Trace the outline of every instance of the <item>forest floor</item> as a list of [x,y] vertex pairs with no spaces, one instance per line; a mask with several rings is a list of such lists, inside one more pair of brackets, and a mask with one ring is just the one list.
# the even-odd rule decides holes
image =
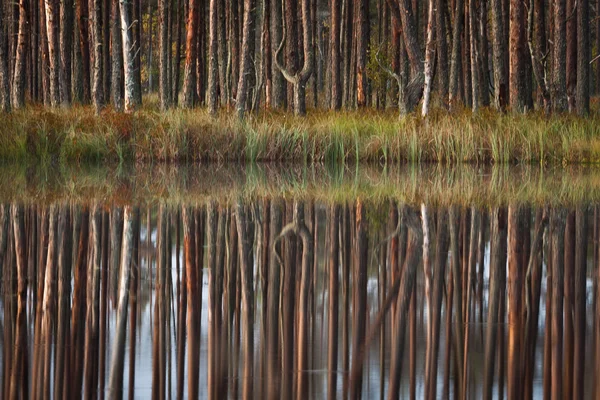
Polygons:
[[174,109],[162,112],[151,106],[146,106],[132,114],[117,113],[108,108],[96,116],[91,106],[77,106],[67,109],[51,109],[40,106],[32,106],[0,117],[0,160],[13,161],[33,160],[69,162],[144,162],[165,161],[169,162],[228,161],[251,162],[275,161],[292,162],[373,162],[386,165],[400,162],[538,163],[552,165],[600,162],[600,115],[596,113],[584,119],[572,115],[550,116],[535,112],[524,115],[503,114],[486,108],[474,114],[467,110],[451,114],[437,109],[426,120],[415,115],[399,118],[395,110],[379,111],[375,110],[330,112],[309,110],[306,117],[296,117],[288,113],[264,111],[248,115],[245,121],[238,120],[233,111],[223,110],[213,117],[203,108],[191,110]]

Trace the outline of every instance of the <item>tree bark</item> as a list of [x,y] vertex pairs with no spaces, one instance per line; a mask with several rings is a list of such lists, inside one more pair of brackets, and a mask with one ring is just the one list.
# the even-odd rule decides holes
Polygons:
[[492,16],[493,56],[494,76],[495,98],[495,107],[500,110],[504,110],[508,102],[508,73],[505,62],[506,60],[505,39],[505,27],[503,19],[502,0],[492,0],[492,7],[491,12]]
[[92,29],[92,40],[94,48],[94,57],[93,86],[92,90],[93,98],[93,102],[96,114],[99,114],[102,108],[104,100],[103,91],[103,60],[102,56],[103,52],[102,27],[102,0],[93,0],[93,8],[91,14],[90,24]]
[[236,111],[240,119],[243,119],[245,112],[249,89],[249,80],[252,68],[252,57],[254,52],[255,30],[256,0],[244,0],[243,32],[242,39],[242,50],[240,72],[239,80],[237,86]]
[[367,104],[368,92],[368,82],[366,70],[367,64],[367,48],[369,44],[370,37],[369,4],[369,0],[359,0],[357,6],[358,15],[357,16],[358,23],[357,30],[357,69],[356,73],[357,83],[357,104],[359,108],[365,107]]
[[342,97],[341,78],[340,74],[341,68],[340,42],[341,36],[340,26],[341,18],[341,0],[331,0],[331,25],[330,30],[331,52],[330,64],[331,70],[331,108],[338,111],[342,105]]
[[218,43],[218,0],[210,0],[209,11],[209,50],[208,63],[208,106],[210,114],[216,114],[218,105]]
[[198,28],[199,8],[199,0],[189,0],[186,36],[186,53],[183,88],[183,107],[187,108],[191,108],[195,105],[196,71],[196,63],[197,59],[196,50],[196,33]]
[[434,18],[435,0],[429,0],[428,12],[427,35],[425,55],[424,74],[425,79],[424,88],[423,105],[421,115],[424,117],[428,116],[430,99],[433,81],[433,65],[435,53],[434,34],[434,26],[435,22]]
[[90,48],[89,29],[88,0],[77,0],[76,3],[77,18],[79,30],[79,38],[81,54],[83,90],[83,95],[82,102],[86,104],[89,103],[91,97],[90,78]]
[[71,83],[72,75],[71,71],[73,47],[73,0],[60,0],[60,7],[60,81],[61,101],[64,106],[68,106],[71,102]]
[[577,33],[579,0],[566,0],[566,58],[566,71],[567,93],[567,102],[569,112],[574,112],[576,107],[575,96],[576,98],[577,76],[577,63],[578,65],[577,54],[578,40]]
[[[169,0],[159,0],[159,9],[160,54],[159,82],[160,102],[160,106],[163,111],[168,109],[170,106],[170,100],[169,77],[168,60],[170,51],[169,44],[168,15],[170,7],[169,4]],[[135,80],[131,82],[134,84]]]
[[553,11],[553,36],[554,40],[553,47],[553,60],[552,83],[552,104],[555,112],[561,112],[567,110],[567,97],[566,92],[567,88],[566,81],[566,42],[565,38],[566,34],[566,11],[565,0],[554,0]]
[[526,55],[525,51],[526,47],[525,24],[525,8],[523,0],[510,0],[510,26],[509,33],[510,37],[509,42],[509,94],[511,110],[515,112],[524,112],[526,109],[526,80],[527,78],[525,65],[526,61]]
[[26,69],[26,56],[29,31],[29,0],[19,0],[19,20],[18,35],[14,68],[14,72],[12,86],[12,105],[16,108],[23,108],[25,104],[25,91]]
[[119,0],[112,0],[111,19],[111,32],[112,40],[111,49],[112,55],[111,78],[111,91],[113,107],[118,111],[123,111],[123,55],[123,37],[121,33],[121,28],[119,4]]
[[[577,113],[582,116],[588,115],[590,111],[590,65],[589,61],[590,57],[590,7],[589,0],[578,0],[577,11],[577,71],[576,102]],[[596,35],[599,36],[598,31],[596,31]]]
[[459,79],[461,67],[461,59],[460,55],[462,31],[464,8],[463,0],[455,0],[454,22],[452,36],[452,50],[450,66],[449,98],[449,108],[452,110],[456,104],[460,95]]
[[8,41],[5,34],[4,7],[0,5],[0,111],[7,112],[11,112],[10,86],[9,85],[10,78],[9,77],[9,64],[8,60],[9,54]]
[[50,103],[52,107],[57,107],[60,103],[59,78],[59,64],[60,60],[59,45],[59,6],[56,0],[45,0],[46,29],[47,31],[49,56],[50,78]]
[[120,8],[120,15],[123,53],[124,75],[124,88],[125,112],[130,113],[134,111],[138,104],[135,94],[134,70],[133,39],[131,15],[131,9],[128,0],[119,0]]

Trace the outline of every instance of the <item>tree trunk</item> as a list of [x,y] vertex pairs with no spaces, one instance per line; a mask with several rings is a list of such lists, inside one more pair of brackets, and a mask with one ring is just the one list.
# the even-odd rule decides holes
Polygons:
[[183,107],[188,108],[192,108],[195,102],[196,76],[196,63],[197,59],[196,50],[196,33],[198,28],[199,8],[199,0],[189,0],[186,36],[186,53],[183,88]]
[[331,108],[335,110],[340,110],[342,103],[342,99],[341,76],[340,77],[341,67],[340,41],[341,35],[340,27],[341,17],[341,4],[342,0],[331,0],[331,23],[330,32],[331,54],[330,62],[331,72]]
[[437,62],[436,68],[437,72],[439,88],[438,89],[443,106],[447,109],[447,101],[449,94],[448,54],[447,41],[446,16],[447,6],[446,0],[436,0],[436,10],[435,14],[436,24],[436,40]]
[[208,106],[210,114],[216,114],[218,105],[218,43],[218,0],[210,0],[209,11],[209,46],[208,69]]
[[509,59],[509,91],[510,105],[513,112],[524,112],[526,109],[526,79],[528,79],[526,72],[526,55],[525,51],[526,47],[525,24],[525,8],[523,0],[510,0]]
[[59,45],[59,6],[56,0],[45,0],[46,21],[46,25],[48,41],[49,56],[50,74],[50,102],[52,107],[57,107],[60,103],[59,78],[59,64],[60,60]]
[[[588,115],[590,111],[590,65],[589,61],[590,57],[590,7],[589,0],[578,0],[577,9],[577,71],[576,104],[578,114],[582,116]],[[596,35],[599,36],[598,31],[596,31]]]
[[357,28],[357,69],[356,73],[357,81],[357,104],[359,108],[365,107],[367,104],[368,90],[368,82],[366,70],[367,64],[367,48],[369,45],[370,36],[369,5],[369,0],[359,0],[357,6],[358,13],[357,18],[358,23]]
[[19,16],[18,39],[16,49],[16,54],[14,68],[14,73],[12,85],[12,105],[16,108],[23,108],[25,105],[25,88],[26,72],[27,46],[29,31],[29,0],[19,0]]
[[275,0],[271,0],[271,11],[270,15],[271,19],[271,37],[272,51],[270,54],[271,59],[272,77],[273,82],[272,105],[273,108],[280,108],[285,106],[287,93],[286,92],[287,87],[281,71],[277,68],[275,60],[277,47],[282,40],[283,31],[282,30],[282,2]]
[[76,7],[77,15],[77,19],[79,30],[79,38],[81,53],[82,71],[81,69],[83,85],[83,97],[82,102],[86,104],[89,103],[91,97],[90,78],[90,54],[89,23],[91,22],[88,17],[88,0],[76,0],[77,8]]
[[450,66],[449,98],[449,106],[451,111],[456,104],[460,95],[459,81],[461,66],[461,59],[460,55],[462,31],[464,8],[463,0],[455,0],[454,22],[452,36],[452,50]]
[[508,102],[508,72],[506,68],[506,54],[504,36],[505,38],[505,26],[503,21],[502,0],[492,0],[492,7],[491,12],[492,16],[493,56],[494,76],[495,98],[495,105],[497,109],[504,110]]
[[567,102],[569,112],[574,112],[576,106],[575,101],[577,81],[577,55],[578,37],[577,37],[579,6],[578,0],[566,0],[566,57],[566,64]]
[[72,76],[71,71],[73,47],[73,0],[60,0],[60,69],[60,91],[61,101],[64,106],[68,106],[71,102],[71,80]]
[[92,29],[92,34],[94,49],[94,57],[93,86],[92,90],[93,96],[93,103],[95,108],[96,114],[100,113],[103,103],[103,62],[102,55],[103,51],[102,28],[102,0],[93,0],[93,9],[92,9],[90,22]]
[[135,94],[134,59],[133,37],[131,25],[131,9],[128,0],[119,0],[120,8],[120,15],[122,39],[124,72],[125,112],[130,113],[134,111],[138,104]]
[[427,37],[425,55],[424,74],[425,80],[422,113],[420,114],[424,117],[428,116],[430,99],[433,81],[433,65],[435,53],[434,35],[435,23],[434,16],[435,0],[429,0],[428,12]]
[[123,58],[124,54],[123,49],[123,37],[121,33],[121,28],[119,4],[119,0],[112,0],[111,19],[111,30],[112,42],[111,49],[112,55],[111,78],[111,91],[113,107],[118,111],[123,111],[123,92],[122,88],[123,84],[123,80],[122,76],[123,72]]
[[305,94],[305,87],[313,71],[314,63],[314,53],[312,45],[312,35],[310,5],[309,0],[302,0],[301,6],[303,35],[303,50],[304,48],[303,66],[301,70],[295,73],[283,67],[278,59],[286,40],[286,36],[285,32],[282,42],[279,45],[274,61],[286,80],[293,85],[294,93],[294,113],[297,115],[306,115]]
[[0,5],[0,111],[7,112],[11,112],[10,86],[9,85],[10,78],[9,77],[9,64],[8,60],[9,54],[8,41],[5,34],[4,7]]
[[470,49],[469,53],[470,55],[471,77],[472,99],[472,108],[473,112],[476,112],[480,106],[481,92],[481,85],[479,73],[481,65],[479,51],[477,21],[477,17],[475,0],[469,0],[469,22],[470,44]]
[[561,112],[567,110],[566,79],[566,42],[565,38],[566,34],[566,14],[565,0],[555,0],[553,7],[553,29],[553,60],[552,83],[552,104],[555,112]]
[[249,89],[249,80],[252,68],[252,58],[254,53],[256,4],[256,0],[244,0],[243,32],[241,61],[239,81],[237,87],[236,110],[239,118],[243,119],[245,112]]
[[[168,59],[170,51],[169,45],[168,14],[170,8],[169,3],[170,0],[159,0],[159,8],[160,56],[159,81],[160,102],[160,106],[163,111],[168,109],[170,106],[170,98],[169,79]],[[134,84],[135,80],[131,82]]]

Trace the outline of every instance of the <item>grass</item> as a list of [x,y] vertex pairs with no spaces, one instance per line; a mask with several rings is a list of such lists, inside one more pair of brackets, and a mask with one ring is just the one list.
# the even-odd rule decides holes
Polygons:
[[524,115],[502,114],[488,109],[474,114],[467,110],[452,114],[437,110],[425,120],[413,115],[400,119],[394,110],[382,112],[373,110],[340,112],[309,111],[307,117],[295,117],[287,113],[265,111],[241,121],[225,109],[213,118],[205,109],[185,110],[177,109],[161,112],[151,105],[129,115],[106,109],[97,117],[91,108],[79,106],[68,109],[51,110],[36,105],[0,117],[0,160],[9,161],[116,162],[187,162],[210,161],[264,162],[269,161],[342,163],[369,162],[388,164],[408,162],[471,163],[538,163],[554,165],[600,162],[600,115],[595,113],[589,119],[569,115],[551,116],[535,113]]
[[382,204],[393,200],[403,203],[418,205],[422,202],[432,206],[458,205],[484,207],[519,203],[535,205],[553,205],[568,206],[597,203],[600,199],[600,176],[596,167],[580,166],[557,167],[525,166],[483,166],[461,165],[450,167],[443,165],[363,165],[359,167],[312,165],[245,164],[171,165],[163,163],[114,165],[110,167],[89,165],[71,166],[57,164],[33,165],[20,164],[0,164],[0,202],[22,201],[39,203],[61,201],[84,203],[99,202],[103,204],[120,203],[144,204],[161,202],[172,205],[189,204],[202,204],[213,199],[224,205],[240,198],[247,200],[278,197],[311,200],[319,202],[351,202],[358,198],[373,204]]

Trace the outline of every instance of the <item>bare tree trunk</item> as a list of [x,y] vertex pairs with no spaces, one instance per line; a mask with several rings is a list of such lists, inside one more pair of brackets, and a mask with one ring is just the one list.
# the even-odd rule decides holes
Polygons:
[[72,64],[71,60],[73,51],[73,0],[61,0],[60,3],[60,85],[60,95],[63,106],[68,106],[71,102],[71,81],[72,77],[71,68]]
[[76,3],[77,20],[79,29],[79,39],[81,52],[83,91],[83,103],[88,104],[91,98],[90,77],[90,47],[89,29],[88,0],[78,0]]
[[459,81],[461,66],[461,59],[460,52],[462,41],[461,42],[464,16],[464,7],[463,0],[455,0],[454,24],[452,34],[452,49],[450,67],[449,98],[449,104],[451,111],[460,97]]
[[168,81],[169,73],[168,64],[168,60],[170,52],[169,44],[168,15],[170,7],[169,2],[171,0],[159,0],[160,50],[159,86],[160,98],[160,105],[162,110],[167,110],[170,106],[170,92]]
[[91,14],[90,24],[92,29],[92,41],[94,48],[94,69],[92,79],[93,83],[92,94],[96,114],[100,113],[104,101],[103,88],[103,62],[102,55],[103,51],[102,30],[102,0],[93,0],[93,8]]
[[567,110],[566,81],[566,43],[565,39],[566,33],[566,11],[565,0],[555,0],[553,7],[553,36],[554,40],[553,45],[553,61],[552,84],[552,104],[555,112],[561,112]]
[[119,0],[112,0],[111,19],[111,35],[112,39],[111,48],[112,55],[111,78],[111,90],[113,107],[118,111],[123,111],[123,89],[122,91],[123,81],[122,77],[123,71],[123,58],[124,54],[123,49],[123,37],[121,33],[120,11],[119,6]]
[[239,80],[237,86],[236,109],[239,118],[243,119],[245,112],[249,89],[249,80],[252,68],[252,57],[254,52],[256,8],[256,0],[244,0],[243,33],[241,63]]
[[367,106],[368,88],[368,83],[366,71],[367,61],[367,47],[369,44],[370,35],[369,18],[369,0],[359,0],[357,6],[358,13],[357,18],[358,25],[357,28],[357,69],[356,73],[357,79],[357,104],[359,108]]
[[122,38],[124,72],[125,102],[125,112],[130,113],[134,111],[138,105],[135,95],[134,58],[133,34],[131,26],[132,25],[131,10],[128,0],[119,0]]
[[50,102],[52,107],[57,107],[60,103],[59,78],[60,59],[59,46],[59,6],[57,0],[45,0],[46,27],[47,31],[49,55],[50,77]]
[[[311,44],[312,40],[312,33],[310,7],[309,0],[302,0],[301,6],[303,35],[303,44],[304,56],[302,69],[295,73],[283,67],[278,59],[286,40],[286,34],[284,33],[284,37],[278,48],[274,61],[277,66],[280,70],[287,81],[293,85],[294,91],[294,113],[297,115],[306,115],[305,93],[306,85],[313,71],[314,65],[314,52]],[[290,27],[285,28],[290,30]]]
[[9,54],[8,41],[5,34],[4,7],[0,5],[0,111],[7,112],[11,111],[10,87],[9,82],[10,81],[9,74]]
[[208,63],[208,106],[210,114],[216,114],[218,105],[218,43],[218,12],[217,8],[218,4],[218,0],[210,0],[209,11],[209,45],[208,52],[209,50]]
[[429,0],[428,12],[427,35],[425,55],[424,74],[425,79],[424,88],[423,105],[421,115],[424,117],[428,116],[430,99],[433,81],[433,65],[435,53],[434,42],[434,26],[435,22],[434,17],[435,0]]
[[189,108],[193,107],[195,103],[196,73],[196,63],[197,59],[196,50],[196,33],[198,28],[199,8],[199,0],[189,0],[186,36],[186,53],[183,88],[183,107]]
[[508,73],[505,62],[506,54],[504,36],[505,38],[505,26],[503,21],[502,0],[492,0],[492,20],[493,44],[494,85],[495,89],[495,104],[497,109],[504,110],[508,102]]
[[436,24],[436,40],[437,62],[436,68],[438,77],[439,91],[443,107],[447,108],[447,101],[449,97],[449,85],[447,35],[446,23],[447,1],[445,0],[436,0],[436,10],[435,14]]
[[341,0],[331,0],[331,25],[330,29],[331,51],[330,65],[331,69],[331,108],[335,110],[340,110],[342,103],[342,97],[341,78],[340,74],[341,70],[341,56],[340,52],[341,32],[340,28],[341,22]]
[[16,50],[16,54],[12,87],[12,106],[16,108],[23,108],[25,104],[25,91],[26,69],[26,56],[30,22],[29,19],[29,0],[19,0],[19,21],[18,36]]
[[[590,7],[589,0],[578,0],[577,9],[577,75],[576,98],[576,105],[578,114],[584,116],[589,114],[590,110],[590,65],[589,61],[590,57]],[[596,31],[596,35],[599,36],[598,31]]]
[[567,96],[568,112],[574,112],[576,106],[575,101],[577,81],[577,63],[578,65],[577,54],[578,39],[577,36],[577,17],[579,5],[577,0],[566,0],[566,56],[566,74]]
[[526,55],[525,51],[526,47],[525,24],[525,7],[523,1],[519,0],[510,0],[509,57],[509,91],[510,105],[513,112],[524,112],[526,109],[526,79],[528,79],[526,72]]

